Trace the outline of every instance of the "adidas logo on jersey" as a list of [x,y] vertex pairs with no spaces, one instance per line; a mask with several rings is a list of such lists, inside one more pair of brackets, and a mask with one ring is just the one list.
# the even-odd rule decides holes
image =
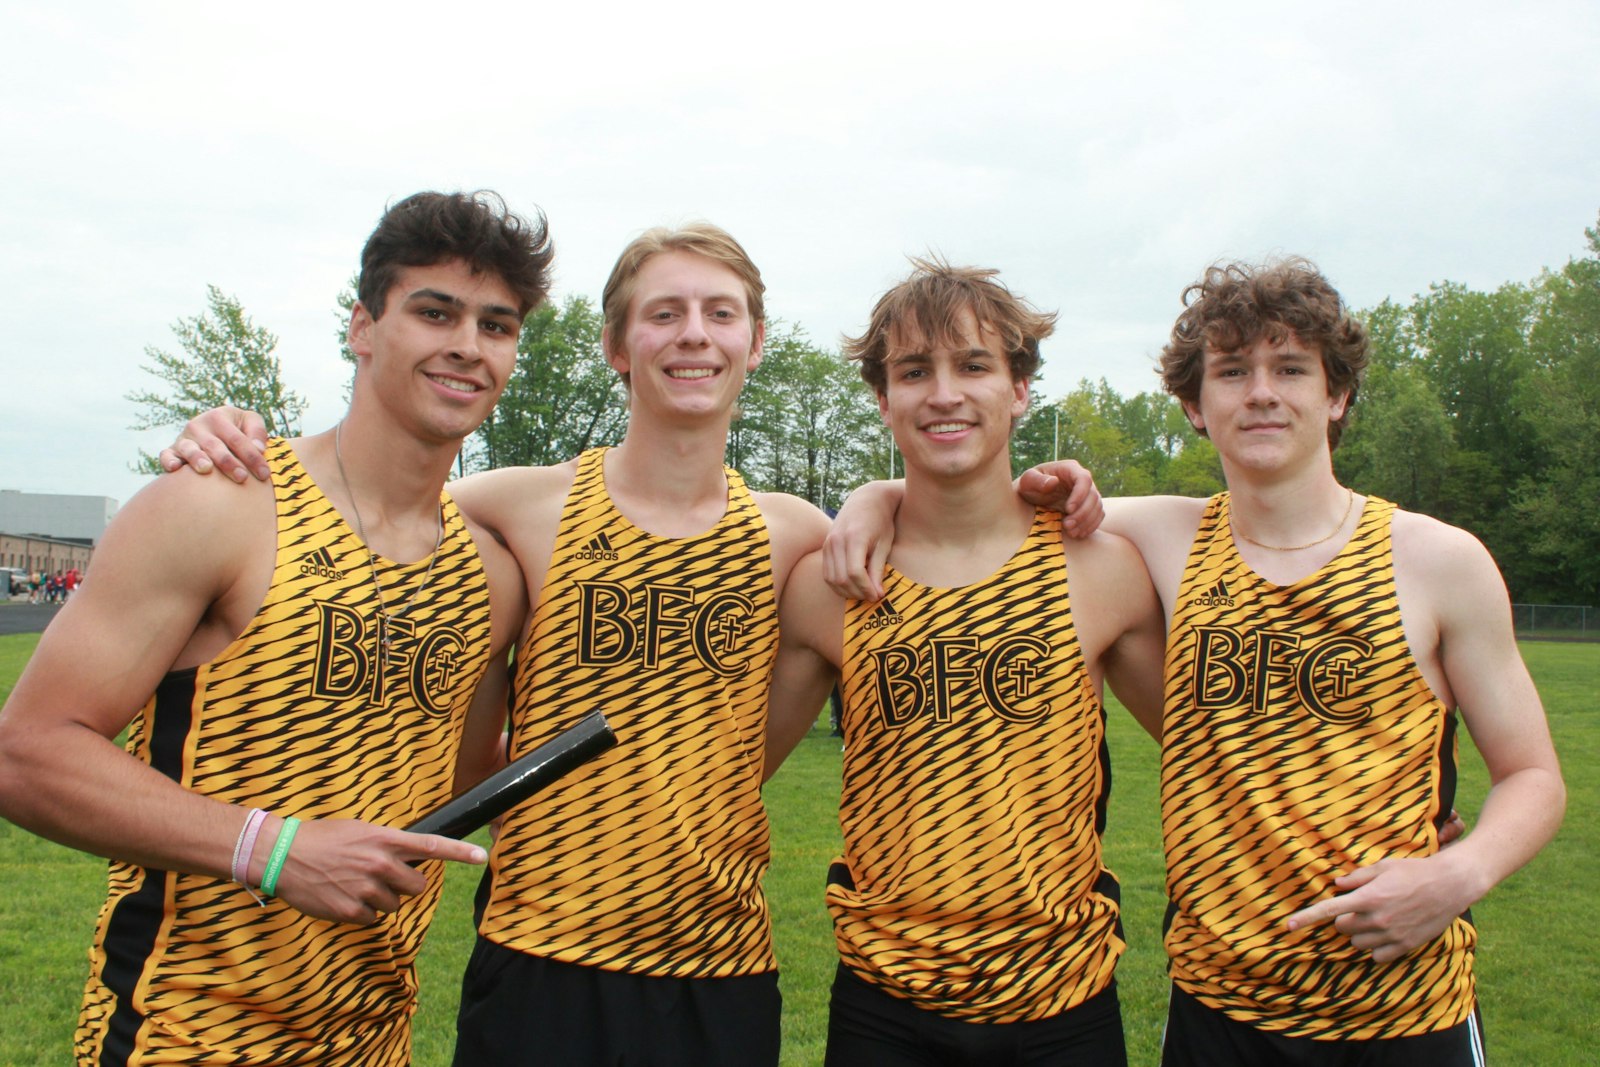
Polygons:
[[589,541],[586,546],[573,554],[572,559],[583,560],[616,561],[620,558],[619,554],[612,546],[606,534],[602,531]]
[[335,568],[333,559],[327,548],[323,547],[302,559],[300,569],[301,575],[318,577],[334,580],[343,580],[344,573]]
[[1203,595],[1194,599],[1190,602],[1191,606],[1218,607],[1235,607],[1235,600],[1230,594],[1224,582],[1220,580],[1215,585]]
[[867,630],[873,630],[889,626],[901,624],[905,621],[905,617],[895,609],[889,599],[885,597],[870,614],[862,627]]

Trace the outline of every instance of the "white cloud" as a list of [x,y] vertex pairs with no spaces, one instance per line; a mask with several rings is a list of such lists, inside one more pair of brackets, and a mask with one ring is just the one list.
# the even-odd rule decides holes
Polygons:
[[1526,278],[1579,252],[1600,207],[1599,14],[1591,3],[1352,5],[1299,10],[1278,4],[989,5],[642,5],[420,4],[99,4],[8,12],[9,61],[0,72],[1,272],[15,312],[3,343],[7,416],[0,423],[0,487],[127,497],[140,483],[124,469],[136,446],[158,447],[164,435],[127,432],[144,346],[171,346],[170,322],[201,311],[207,283],[224,288],[276,333],[290,384],[313,397],[312,429],[338,418],[346,370],[335,351],[331,310],[384,203],[424,187],[496,187],[515,207],[547,211],[558,248],[560,289],[595,296],[620,246],[647,225],[705,217],[730,228],[764,267],[771,310],[827,344],[860,326],[873,299],[923,249],[1000,268],[1014,288],[1063,316],[1047,352],[1046,392],[1102,375],[1123,391],[1143,389],[1183,286],[1211,259],[1294,251],[1314,257],[1360,306],[1409,295],[1447,278],[1483,288]]

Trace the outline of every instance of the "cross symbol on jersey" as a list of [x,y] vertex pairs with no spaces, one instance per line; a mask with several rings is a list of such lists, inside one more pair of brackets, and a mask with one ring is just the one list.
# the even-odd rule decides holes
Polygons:
[[1031,661],[1020,658],[1012,660],[1005,670],[1014,684],[1017,698],[1026,698],[1029,694],[1031,680],[1038,675],[1040,669]]
[[732,653],[737,649],[738,639],[747,630],[748,622],[745,617],[737,615],[731,610],[720,615],[714,623],[721,636],[721,653]]
[[438,679],[438,691],[442,692],[448,689],[457,661],[456,650],[452,648],[439,647],[429,659],[427,665],[429,672]]
[[1336,699],[1346,697],[1349,692],[1350,683],[1355,680],[1359,673],[1355,665],[1347,657],[1330,660],[1324,667],[1323,674],[1332,680],[1333,695]]

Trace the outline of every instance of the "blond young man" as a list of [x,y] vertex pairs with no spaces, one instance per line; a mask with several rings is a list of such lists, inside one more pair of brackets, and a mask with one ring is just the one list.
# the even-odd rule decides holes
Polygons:
[[468,502],[521,560],[534,613],[519,651],[512,721],[512,753],[540,740],[555,710],[604,707],[622,743],[580,784],[560,789],[509,819],[493,852],[477,949],[463,984],[457,1064],[560,1062],[757,1064],[777,1062],[780,1006],[762,878],[769,859],[768,826],[760,797],[768,679],[777,644],[777,605],[797,561],[820,544],[828,523],[819,509],[791,495],[751,492],[722,460],[738,394],[762,357],[764,287],[754,263],[733,238],[713,226],[649,231],[625,249],[604,289],[604,351],[628,387],[631,418],[624,441],[555,468],[487,471],[462,488]]
[[[1213,267],[1189,290],[1162,361],[1162,377],[1195,428],[1217,445],[1229,491],[1209,500],[1166,497],[1108,500],[1106,526],[1139,546],[1169,619],[1161,792],[1171,914],[1166,936],[1173,990],[1162,1059],[1167,1066],[1288,1063],[1475,1064],[1484,1062],[1472,963],[1477,938],[1466,909],[1548,843],[1560,824],[1566,796],[1541,704],[1514,642],[1505,586],[1491,557],[1471,534],[1339,485],[1330,463],[1366,364],[1367,336],[1326,278],[1305,260]],[[1439,830],[1453,800],[1457,713],[1489,767],[1492,786],[1472,835],[1441,852]],[[871,585],[860,549],[840,548],[835,558],[846,586]],[[1047,472],[1023,476],[1026,490],[1047,495],[1059,486]]]
[[1060,514],[1022,502],[1012,489],[1009,441],[1054,322],[1010,293],[991,272],[917,260],[915,273],[880,299],[866,335],[848,343],[904,458],[906,477],[881,601],[848,600],[827,588],[820,552],[801,560],[782,605],[782,642],[773,686],[769,773],[815,718],[818,706],[841,675],[844,698],[843,856],[831,869],[827,894],[841,956],[831,1002],[827,1063],[833,1065],[1088,1063],[1116,1067],[1127,1063],[1113,974],[1121,950],[1117,881],[1101,862],[1100,841],[1110,782],[1100,690],[1108,678],[1148,731],[1159,737],[1161,634],[1159,606],[1137,553],[1126,540],[1101,533],[1079,541],[1064,538]]

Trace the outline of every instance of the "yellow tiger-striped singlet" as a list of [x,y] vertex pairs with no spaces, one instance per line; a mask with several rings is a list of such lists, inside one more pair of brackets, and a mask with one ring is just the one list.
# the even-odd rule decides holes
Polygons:
[[728,506],[723,518],[703,535],[679,539],[656,537],[632,525],[613,505],[604,487],[604,449],[584,453],[562,516],[551,563],[525,648],[519,651],[513,698],[513,757],[595,708],[604,711],[620,744],[510,814],[491,856],[492,893],[479,932],[503,947],[562,962],[650,976],[696,978],[759,974],[775,970],[762,878],[769,860],[768,828],[759,790],[764,754],[767,686],[776,650],[777,618],[767,527],[739,474],[727,468]]
[[1329,924],[1289,933],[1288,915],[1338,893],[1334,877],[1385,858],[1424,856],[1437,852],[1436,822],[1454,801],[1456,720],[1421,675],[1404,635],[1395,589],[1390,531],[1393,504],[1369,497],[1354,536],[1329,564],[1300,582],[1281,587],[1259,578],[1233,547],[1226,493],[1208,503],[1175,600],[1167,653],[1162,802],[1171,919],[1166,941],[1173,981],[1204,1003],[1262,1029],[1316,1039],[1366,1040],[1427,1033],[1458,1024],[1473,1011],[1475,931],[1465,918],[1397,962],[1377,964]]
[[[453,504],[443,495],[445,533],[433,573],[412,603],[429,561],[401,566],[378,559],[389,610],[410,603],[395,623],[387,677],[378,677],[375,587],[366,549],[300,465],[288,443],[274,440],[268,451],[277,503],[278,546],[274,574],[264,602],[244,631],[212,661],[196,669],[169,673],[129,730],[128,751],[191,790],[231,803],[304,819],[354,818],[401,827],[450,798],[464,715],[490,649],[487,585],[474,543]],[[369,928],[308,918],[277,899],[260,908],[241,887],[219,879],[111,863],[109,899],[101,911],[75,1047],[79,1064],[340,1065],[407,1065],[416,990],[413,962],[443,882],[439,863],[423,864],[430,888]]]
[[844,636],[845,751],[841,813],[846,854],[831,871],[827,897],[843,962],[866,982],[932,1011],[973,1022],[1004,1023],[1053,1017],[1107,988],[1122,950],[1116,880],[1102,864],[1101,841],[1110,781],[1103,708],[1086,669],[1071,614],[1058,513],[1040,510],[1022,547],[1002,569],[980,583],[953,589],[926,587],[888,569],[883,600],[847,606]]

